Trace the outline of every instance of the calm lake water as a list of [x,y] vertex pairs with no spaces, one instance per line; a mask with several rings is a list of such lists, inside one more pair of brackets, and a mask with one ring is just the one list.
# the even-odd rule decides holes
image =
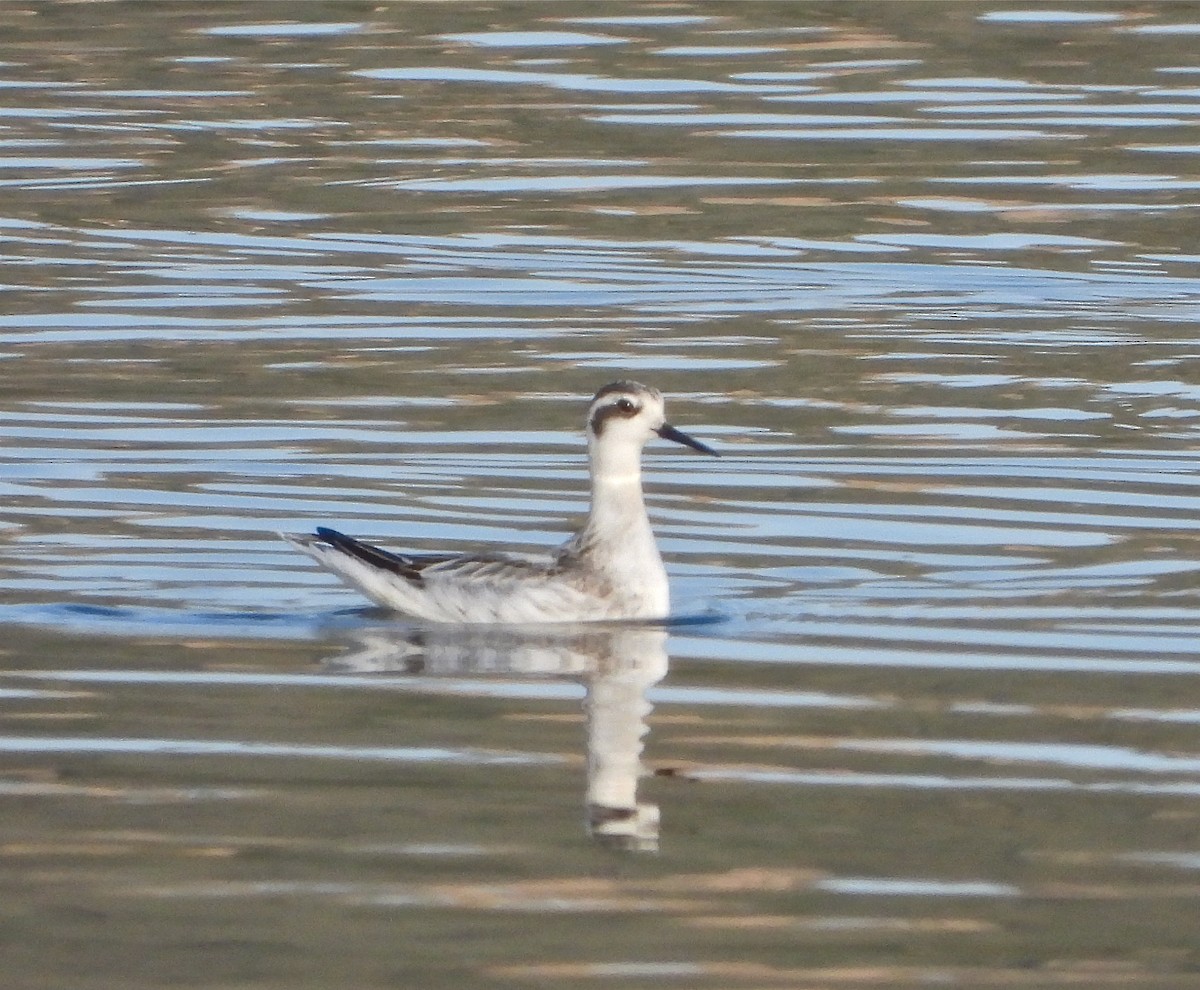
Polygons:
[[[0,6],[0,441],[0,718],[0,965],[6,990],[351,987],[788,988],[1200,986],[1200,335],[1200,7],[1195,4],[811,3],[13,3]],[[415,627],[373,610],[274,535],[325,523],[394,548],[554,547],[586,509],[583,408],[598,385],[623,376],[651,382],[669,395],[671,421],[722,450],[720,461],[656,442],[645,456],[650,503],[683,621],[669,630],[601,629],[530,635]]]

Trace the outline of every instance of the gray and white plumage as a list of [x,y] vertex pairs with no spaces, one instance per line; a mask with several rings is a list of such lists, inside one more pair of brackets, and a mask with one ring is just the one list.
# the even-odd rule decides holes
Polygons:
[[592,501],[584,526],[551,556],[531,556],[492,552],[453,554],[402,554],[380,549],[324,527],[312,535],[280,535],[378,605],[418,618],[437,622],[503,624],[665,619],[669,613],[669,583],[646,512],[641,485],[641,452],[647,441],[656,435],[713,455],[717,452],[666,423],[663,397],[658,390],[635,382],[621,381],[602,386],[588,407],[587,432]]

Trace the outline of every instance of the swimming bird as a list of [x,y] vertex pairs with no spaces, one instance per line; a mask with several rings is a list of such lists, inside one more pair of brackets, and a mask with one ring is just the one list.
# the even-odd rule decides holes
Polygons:
[[279,535],[377,604],[415,618],[447,623],[512,624],[667,619],[670,605],[668,580],[645,509],[641,480],[641,453],[654,435],[718,457],[717,451],[666,423],[664,398],[658,390],[633,381],[618,381],[600,387],[589,405],[586,423],[591,492],[590,510],[581,529],[551,555],[537,556],[484,551],[455,554],[411,554],[388,551],[321,526],[311,535]]

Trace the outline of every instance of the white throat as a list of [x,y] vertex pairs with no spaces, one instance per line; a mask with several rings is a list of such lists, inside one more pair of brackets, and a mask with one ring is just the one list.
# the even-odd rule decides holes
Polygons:
[[604,542],[622,546],[622,552],[635,558],[658,554],[653,548],[653,537],[646,512],[642,488],[641,462],[642,444],[634,442],[605,442],[601,439],[589,442],[591,474],[591,505],[586,529],[594,535],[604,534]]
[[642,444],[623,440],[610,440],[589,437],[589,456],[593,488],[601,484],[626,485],[641,485],[641,466]]

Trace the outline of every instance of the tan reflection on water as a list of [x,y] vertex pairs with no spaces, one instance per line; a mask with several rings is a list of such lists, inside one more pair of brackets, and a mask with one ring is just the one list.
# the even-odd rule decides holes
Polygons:
[[438,676],[473,674],[569,677],[583,681],[587,693],[583,701],[587,728],[587,778],[585,818],[589,832],[598,842],[622,849],[647,852],[658,850],[659,806],[637,800],[637,786],[643,771],[641,757],[651,707],[645,692],[667,674],[666,629],[609,626],[524,631],[431,629],[414,636],[379,632],[362,637],[358,647],[325,664],[333,669],[358,673],[397,671]]

